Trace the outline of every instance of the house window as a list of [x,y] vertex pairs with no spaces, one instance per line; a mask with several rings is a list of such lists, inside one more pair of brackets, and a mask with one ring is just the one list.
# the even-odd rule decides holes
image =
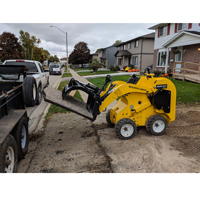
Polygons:
[[[166,62],[166,59],[164,59],[163,60],[162,55],[166,55],[167,57],[167,51],[160,51],[162,52],[158,52],[157,61],[157,66],[165,66]],[[168,64],[170,61],[170,52],[169,50],[168,59]]]
[[118,65],[122,65],[122,58],[118,58]]
[[128,49],[131,49],[131,43],[128,43]]
[[120,47],[118,47],[117,50],[120,50]]
[[123,48],[123,50],[126,50],[126,45],[124,45]]
[[133,57],[133,65],[136,66],[138,65],[138,57]]
[[160,30],[160,36],[164,36],[167,35],[167,26],[163,27],[161,27]]
[[135,47],[138,47],[138,40],[136,40],[135,43]]
[[188,23],[178,23],[178,28],[177,26],[178,30],[178,31],[186,29],[188,29]]

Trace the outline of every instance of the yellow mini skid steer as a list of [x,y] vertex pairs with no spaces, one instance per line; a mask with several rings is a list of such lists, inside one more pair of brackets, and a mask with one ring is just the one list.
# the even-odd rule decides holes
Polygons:
[[[176,89],[173,83],[169,79],[161,77],[154,77],[154,74],[145,74],[145,76],[137,77],[133,74],[127,82],[119,81],[113,81],[113,77],[109,75],[106,76],[105,82],[101,89],[90,84],[84,84],[72,78],[67,86],[61,92],[48,86],[44,91],[45,101],[52,103],[61,107],[72,111],[93,121],[95,120],[97,116],[106,109],[108,105],[112,103],[114,100],[119,99],[114,107],[107,112],[106,119],[109,124],[115,126],[117,136],[121,139],[131,139],[137,132],[137,127],[145,126],[148,132],[156,136],[161,135],[165,132],[168,124],[175,120],[176,102]],[[73,90],[82,90],[88,94],[88,98],[87,103],[85,103],[68,95],[68,93]]]

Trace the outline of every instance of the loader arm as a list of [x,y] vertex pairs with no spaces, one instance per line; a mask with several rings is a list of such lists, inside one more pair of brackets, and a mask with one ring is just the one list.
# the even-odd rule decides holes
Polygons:
[[[147,93],[147,90],[149,93],[149,88],[142,87],[142,88],[136,86],[132,84],[127,83],[122,81],[116,81],[116,85],[111,92],[107,97],[102,103],[99,108],[99,111],[100,113],[109,105],[115,100],[123,96],[124,97],[126,98],[126,94],[133,93]],[[151,105],[151,103],[149,100],[148,104]],[[113,85],[115,83],[114,81]]]

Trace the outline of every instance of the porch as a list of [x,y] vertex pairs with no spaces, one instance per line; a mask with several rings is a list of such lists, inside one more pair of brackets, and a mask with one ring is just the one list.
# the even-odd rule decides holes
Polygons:
[[184,62],[174,62],[173,69],[173,78],[175,79],[179,79],[185,81],[185,80],[193,82],[200,83],[200,63]]

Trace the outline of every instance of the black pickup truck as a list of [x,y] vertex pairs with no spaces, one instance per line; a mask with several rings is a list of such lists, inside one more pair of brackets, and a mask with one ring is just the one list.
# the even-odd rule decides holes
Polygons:
[[[18,160],[24,158],[28,150],[28,139],[29,135],[28,130],[28,123],[29,119],[27,115],[26,107],[24,101],[28,94],[28,89],[27,87],[29,82],[32,81],[33,77],[26,77],[26,66],[0,65],[0,173],[8,173],[17,172]],[[24,82],[20,81],[20,78],[23,74]]]

